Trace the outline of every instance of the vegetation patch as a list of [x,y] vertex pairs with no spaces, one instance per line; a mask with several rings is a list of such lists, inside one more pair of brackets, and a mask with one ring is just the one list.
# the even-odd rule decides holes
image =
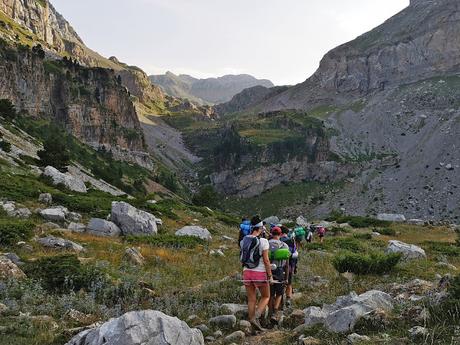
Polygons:
[[129,236],[125,238],[128,243],[139,244],[146,244],[150,245],[154,247],[159,247],[176,248],[174,249],[183,248],[194,248],[199,245],[205,245],[206,241],[200,238],[192,236],[177,236],[170,234],[160,234],[162,235],[150,236]]
[[20,241],[26,241],[30,239],[33,235],[33,229],[35,228],[35,224],[30,221],[19,220],[13,219],[0,219],[0,245],[5,246],[10,246],[14,245]]
[[395,266],[400,262],[401,255],[397,253],[385,255],[385,254],[375,252],[368,254],[360,254],[347,252],[337,255],[333,260],[333,267],[340,273],[350,272],[361,275],[374,274],[378,275],[387,273],[393,270]]
[[369,217],[355,216],[350,216],[338,214],[333,214],[326,220],[331,221],[335,221],[338,223],[349,223],[352,227],[357,228],[379,227],[383,227],[391,225],[391,222],[387,221],[384,221]]

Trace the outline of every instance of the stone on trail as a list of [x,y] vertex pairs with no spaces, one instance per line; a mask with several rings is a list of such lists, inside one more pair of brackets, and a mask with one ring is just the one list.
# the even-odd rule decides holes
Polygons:
[[75,192],[83,193],[87,193],[87,189],[85,183],[80,179],[76,178],[72,175],[63,173],[51,166],[45,168],[43,175],[49,177],[52,181],[54,185],[62,184],[68,189]]
[[224,342],[226,344],[233,344],[231,343],[242,344],[244,341],[245,337],[245,333],[242,331],[236,331],[225,337]]
[[120,227],[123,235],[133,235],[137,236],[146,235],[153,235],[157,234],[157,225],[155,216],[147,212],[140,210],[125,202],[112,202],[111,220]]
[[57,249],[71,250],[77,252],[81,252],[86,250],[80,245],[74,242],[60,238],[52,236],[48,236],[43,238],[40,238],[36,241],[39,243],[43,246],[48,248]]
[[223,314],[234,315],[240,318],[246,316],[248,312],[248,308],[247,304],[234,304],[228,303],[230,304],[222,304],[220,310]]
[[403,259],[406,260],[421,259],[426,258],[426,254],[424,250],[420,247],[402,242],[401,241],[391,240],[387,248],[386,253],[398,253],[402,254]]
[[88,330],[82,332],[70,340],[66,345],[100,345],[105,344],[128,345],[148,344],[163,345],[204,345],[204,339],[200,330],[196,329],[192,329],[184,322],[175,317],[168,316],[158,311],[149,310],[145,311],[135,311],[127,313],[118,318],[112,319],[98,327]]
[[236,325],[237,320],[235,316],[233,315],[221,315],[212,318],[208,320],[209,325],[214,328],[221,329],[233,329]]
[[26,277],[25,273],[14,263],[8,258],[4,256],[0,256],[0,281],[2,280],[17,279],[21,279]]
[[212,239],[211,233],[205,228],[204,228],[197,226],[186,226],[176,231],[175,235],[178,236],[191,236],[200,238],[208,241]]
[[382,221],[397,222],[404,222],[406,221],[406,217],[404,215],[400,214],[392,214],[382,213],[377,215],[377,219]]
[[94,218],[90,220],[90,221],[87,228],[88,233],[89,233],[96,236],[105,237],[115,237],[120,235],[121,233],[121,229],[114,223],[103,219],[95,218]]

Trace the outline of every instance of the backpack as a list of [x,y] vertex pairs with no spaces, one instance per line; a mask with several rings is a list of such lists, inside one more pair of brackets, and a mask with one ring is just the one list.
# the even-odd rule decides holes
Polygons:
[[289,249],[292,255],[293,254],[297,251],[295,240],[295,238],[293,237],[289,237],[289,236],[287,237],[282,237],[280,240],[288,245]]
[[305,236],[306,234],[306,232],[304,228],[303,227],[299,227],[294,230],[295,236],[301,238]]
[[247,221],[243,221],[240,225],[240,230],[243,236],[244,237],[250,234],[251,232],[251,224],[249,220],[245,220]]
[[241,242],[240,257],[240,261],[244,267],[251,269],[256,268],[259,264],[261,258],[260,249],[260,242],[259,238],[250,236],[245,236]]
[[319,235],[324,236],[326,232],[326,228],[324,227],[317,227],[317,231]]

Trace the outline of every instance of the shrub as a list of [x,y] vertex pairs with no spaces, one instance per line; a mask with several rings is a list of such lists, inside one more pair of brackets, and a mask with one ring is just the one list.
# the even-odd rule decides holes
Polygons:
[[357,228],[375,227],[379,227],[390,226],[391,222],[379,220],[374,218],[369,217],[355,216],[346,216],[335,213],[331,215],[328,219],[330,221],[335,221],[338,223],[349,223],[352,227]]
[[372,240],[372,234],[368,233],[355,233],[354,235],[353,233],[353,238],[360,240]]
[[41,285],[47,290],[51,292],[57,292],[61,293],[73,291],[78,291],[82,289],[90,290],[94,287],[107,285],[108,281],[103,273],[94,267],[89,265],[82,265],[76,255],[59,255],[51,257],[43,257],[33,262],[30,262],[25,265],[25,272],[30,277],[41,281]]
[[182,248],[194,248],[199,245],[203,245],[206,244],[206,241],[200,238],[191,236],[177,236],[169,234],[162,234],[164,235],[150,236],[129,236],[126,238],[127,242],[132,243],[141,243],[148,244],[155,247]]
[[359,254],[348,252],[337,255],[333,260],[333,264],[335,268],[339,273],[350,272],[363,275],[368,274],[382,274],[390,272],[400,261],[401,257],[399,253],[388,254],[388,255],[380,253],[363,254]]
[[429,250],[437,254],[445,255],[455,257],[459,257],[460,255],[460,249],[459,247],[455,245],[450,243],[438,242],[426,241],[425,243],[424,241],[424,246]]
[[0,116],[1,116],[7,119],[13,119],[16,115],[16,111],[14,106],[10,100],[6,99],[0,99]]
[[2,140],[0,140],[0,149],[4,151],[5,152],[9,153],[11,150],[11,144],[9,142]]
[[337,248],[350,251],[357,252],[365,250],[365,248],[362,243],[362,242],[354,238],[346,237],[348,238],[340,238],[334,239],[334,246]]
[[217,208],[219,205],[219,199],[220,199],[218,194],[212,186],[204,186],[198,193],[194,195],[192,200],[193,204],[197,205],[198,206],[207,206],[213,208]]
[[70,157],[67,149],[66,141],[62,140],[62,136],[57,135],[53,132],[44,142],[44,149],[37,153],[40,159],[40,164],[43,166],[52,166],[61,171],[66,171],[68,166],[70,162]]
[[60,204],[76,212],[80,212],[89,213],[91,216],[105,218],[108,213],[110,213],[112,201],[116,201],[121,200],[110,195],[106,193],[98,191],[90,191],[89,193],[82,195],[68,195],[64,193],[53,193],[53,198],[55,202]]
[[238,226],[240,223],[238,219],[238,218],[224,214],[219,214],[218,216],[217,214],[217,219],[227,225],[232,226]]
[[381,234],[381,235],[390,236],[396,236],[396,231],[394,229],[388,228],[384,228],[380,229],[375,230]]
[[160,216],[164,216],[170,219],[175,220],[179,220],[180,218],[175,212],[174,214],[174,209],[179,209],[182,207],[181,206],[178,202],[173,199],[165,199],[160,201],[155,204],[148,204],[147,207],[148,211],[149,211],[155,214],[153,215]]
[[32,237],[35,224],[30,221],[3,219],[0,222],[0,245],[7,246],[16,244],[19,241],[26,241]]

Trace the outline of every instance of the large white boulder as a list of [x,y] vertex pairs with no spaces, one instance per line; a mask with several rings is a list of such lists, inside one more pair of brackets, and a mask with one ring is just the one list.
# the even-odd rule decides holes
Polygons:
[[307,220],[304,216],[299,216],[296,220],[296,224],[301,227],[307,227],[309,224]]
[[120,235],[121,231],[119,227],[114,223],[103,219],[96,218],[92,218],[89,223],[87,227],[87,231],[91,234],[96,236],[107,237],[115,237]]
[[69,174],[66,174],[61,172],[52,166],[49,166],[45,168],[43,175],[49,177],[52,181],[54,185],[62,184],[68,189],[72,191],[83,193],[87,193],[87,189],[85,184],[82,180],[75,177]]
[[189,236],[198,237],[204,240],[211,240],[212,238],[211,233],[205,228],[204,228],[197,226],[186,226],[175,232],[176,237],[177,236]]
[[421,248],[415,245],[409,244],[400,241],[390,240],[387,248],[386,253],[398,253],[402,254],[404,260],[422,259],[427,257],[425,251]]
[[140,210],[125,202],[113,202],[112,204],[111,221],[118,225],[124,235],[153,235],[157,234],[157,225],[155,216],[144,211]]
[[399,222],[404,222],[406,221],[406,217],[404,215],[400,214],[392,214],[382,213],[377,215],[377,219],[382,221]]
[[127,313],[120,317],[112,319],[98,327],[81,332],[69,341],[66,345],[102,345],[106,344],[121,345],[136,345],[140,344],[149,345],[204,345],[204,339],[202,333],[197,329],[192,329],[184,322],[177,318],[168,316],[158,311],[146,310],[148,311],[135,311]]
[[69,213],[68,209],[64,207],[60,206],[57,207],[49,208],[39,211],[39,213],[45,220],[52,221],[62,222],[66,220],[66,217]]

